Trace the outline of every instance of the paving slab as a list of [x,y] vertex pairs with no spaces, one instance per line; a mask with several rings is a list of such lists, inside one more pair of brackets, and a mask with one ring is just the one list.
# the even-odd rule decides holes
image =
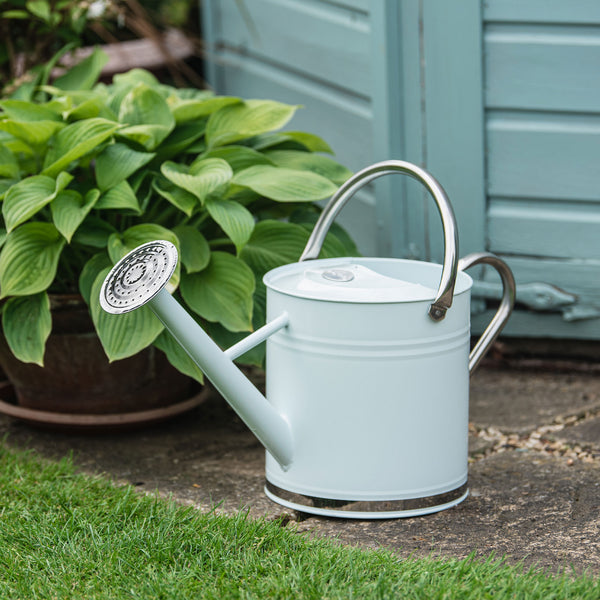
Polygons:
[[581,415],[588,411],[600,410],[600,376],[592,374],[568,373],[555,373],[494,369],[478,369],[471,378],[470,419],[477,427],[495,427],[507,432],[522,433],[533,430],[542,425],[552,424],[574,415]]
[[[506,554],[508,562],[536,565],[555,571],[568,568],[600,574],[600,455],[564,453],[562,444],[581,444],[598,449],[600,376],[536,373],[480,369],[472,379],[470,450],[473,457],[469,470],[470,497],[457,507],[436,514],[410,519],[371,521],[320,518],[286,510],[264,496],[264,450],[216,392],[203,405],[176,419],[142,430],[96,435],[40,430],[6,417],[0,417],[0,435],[6,434],[10,446],[35,449],[49,458],[60,458],[71,453],[78,468],[91,473],[103,473],[120,482],[132,483],[141,491],[168,495],[207,511],[217,505],[224,511],[248,510],[252,516],[281,519],[300,532],[330,537],[343,543],[371,548],[386,547],[402,556],[435,554],[448,557],[464,557],[475,551],[482,557],[493,551],[499,557]],[[539,432],[550,423],[556,427],[548,434],[564,442],[548,444]],[[488,429],[501,432],[498,438],[481,437]],[[504,434],[514,434],[509,443],[502,443]]]
[[600,562],[600,465],[579,463],[568,467],[566,460],[529,451],[520,452],[512,451],[490,456],[471,465],[469,479],[471,495],[466,501],[452,509],[423,517],[383,522],[369,521],[354,522],[311,518],[299,524],[300,529],[338,538],[346,543],[372,547],[389,547],[403,556],[414,554],[424,556],[430,554],[463,558],[475,551],[484,558],[493,551],[498,558],[507,554],[509,562],[522,562],[528,566],[541,566],[556,571],[573,566],[578,572],[587,569],[598,574]]
[[594,416],[589,418],[577,421],[573,425],[555,433],[554,438],[561,440],[576,447],[580,446],[583,450],[587,450],[594,458],[600,458],[600,416]]

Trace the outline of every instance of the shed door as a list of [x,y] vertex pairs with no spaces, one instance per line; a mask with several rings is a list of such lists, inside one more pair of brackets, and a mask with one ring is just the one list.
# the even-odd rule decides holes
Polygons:
[[[461,6],[442,0],[425,0],[420,3],[420,62],[422,66],[422,129],[426,146],[421,155],[428,169],[442,181],[457,209],[464,252],[484,248],[505,258],[516,275],[518,308],[506,329],[512,335],[600,339],[600,3],[583,0],[492,0],[464,2]],[[493,272],[484,272],[484,282],[475,286],[475,295],[494,297],[500,293]],[[488,315],[473,320],[480,329]],[[477,197],[477,181],[482,185],[481,201]],[[470,190],[461,180],[466,177],[472,182]]]

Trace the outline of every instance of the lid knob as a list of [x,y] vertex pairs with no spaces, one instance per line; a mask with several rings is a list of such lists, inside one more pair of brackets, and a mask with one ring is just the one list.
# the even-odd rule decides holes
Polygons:
[[355,277],[351,271],[344,269],[331,269],[322,273],[323,278],[330,281],[343,283],[352,281]]

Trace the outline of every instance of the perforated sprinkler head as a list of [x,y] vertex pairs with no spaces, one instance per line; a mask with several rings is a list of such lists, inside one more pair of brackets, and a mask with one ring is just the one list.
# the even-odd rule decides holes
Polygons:
[[177,249],[172,243],[162,240],[158,240],[141,245],[129,253],[115,265],[103,282],[100,294],[100,304],[105,311],[112,314],[121,314],[137,309],[149,301],[167,284],[174,272],[178,258]]

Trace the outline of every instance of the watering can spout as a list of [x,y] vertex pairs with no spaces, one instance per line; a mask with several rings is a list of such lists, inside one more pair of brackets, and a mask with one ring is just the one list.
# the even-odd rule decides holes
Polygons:
[[[224,353],[164,287],[173,273],[177,260],[177,252],[173,245],[162,240],[143,245],[132,251],[117,264],[108,275],[102,287],[100,301],[103,309],[114,314],[127,312],[147,303],[169,332],[199,367],[284,470],[291,464],[293,456],[293,444],[290,424],[269,402],[231,360],[243,351]],[[280,318],[278,326],[285,325],[285,318]],[[254,339],[260,341],[258,334]]]

